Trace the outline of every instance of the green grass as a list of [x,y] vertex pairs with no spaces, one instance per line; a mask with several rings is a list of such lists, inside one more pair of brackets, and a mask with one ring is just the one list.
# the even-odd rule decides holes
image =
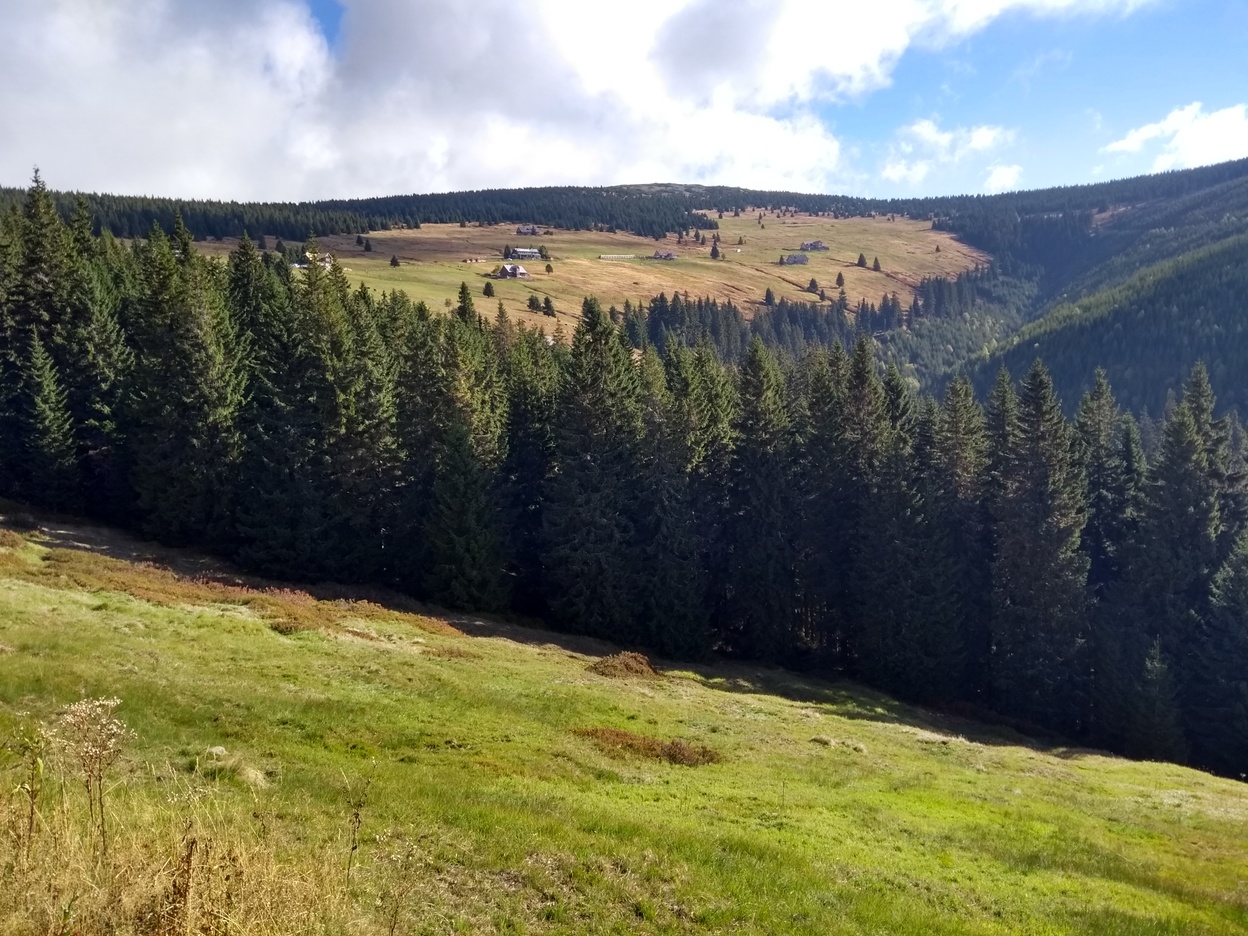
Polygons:
[[[107,861],[92,855],[80,787],[48,785],[31,863],[22,863],[20,835],[5,835],[0,854],[0,932],[57,931],[50,923],[65,908],[80,931],[175,931],[141,926],[157,906],[176,906],[179,860],[195,837],[192,908],[224,932],[654,932],[1211,934],[1248,932],[1248,802],[1244,786],[1182,768],[1028,744],[1020,736],[906,707],[855,687],[746,667],[668,668],[663,678],[609,678],[587,670],[604,646],[511,626],[461,620],[459,627],[375,601],[364,603],[184,580],[155,568],[22,542],[7,532],[0,542],[0,737],[29,722],[52,723],[63,706],[84,697],[120,697],[119,714],[134,732],[106,797],[114,846]],[[692,768],[594,743],[593,727],[711,748],[720,760]],[[352,809],[368,779],[351,882],[346,881]],[[10,827],[22,800],[8,800]]]

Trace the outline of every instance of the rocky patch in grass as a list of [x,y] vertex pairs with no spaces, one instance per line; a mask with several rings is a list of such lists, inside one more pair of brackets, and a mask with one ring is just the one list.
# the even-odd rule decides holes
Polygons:
[[601,750],[612,756],[635,755],[691,767],[715,763],[722,759],[718,752],[703,745],[695,745],[681,739],[664,740],[641,735],[621,729],[602,727],[576,729],[574,734],[591,739]]

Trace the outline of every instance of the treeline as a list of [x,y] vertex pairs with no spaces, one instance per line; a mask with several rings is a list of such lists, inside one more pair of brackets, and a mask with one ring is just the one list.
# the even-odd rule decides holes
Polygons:
[[[1004,252],[1026,261],[1024,244],[1044,245],[1055,226],[1083,225],[1092,212],[1113,206],[1179,198],[1248,176],[1248,160],[1089,185],[989,196],[976,195],[913,199],[879,199],[695,185],[662,185],[504,189],[291,203],[247,203],[91,193],[53,193],[54,202],[66,222],[73,216],[77,199],[85,198],[99,231],[106,230],[121,238],[145,237],[154,222],[170,235],[176,214],[201,238],[237,237],[245,232],[299,242],[308,237],[416,227],[423,223],[532,223],[576,230],[617,230],[659,238],[670,232],[717,228],[713,215],[761,207],[774,212],[791,210],[842,217],[882,214],[928,219],[990,252]],[[0,210],[21,203],[24,190],[0,187]]]
[[[64,220],[72,219],[78,200],[85,200],[97,229],[125,239],[145,237],[154,223],[171,235],[177,216],[200,238],[240,237],[245,231],[255,236],[267,235],[301,243],[309,236],[361,233],[398,228],[417,228],[422,223],[463,223],[486,224],[523,222],[574,230],[603,229],[661,238],[669,232],[715,228],[719,225],[684,197],[653,196],[619,188],[552,187],[509,190],[495,190],[297,203],[245,203],[97,194],[50,193],[54,204]],[[0,210],[22,203],[23,192],[16,189],[0,189]]]
[[609,309],[613,321],[621,325],[630,344],[639,351],[651,345],[664,357],[675,344],[692,348],[704,343],[712,346],[723,361],[736,362],[742,357],[752,338],[758,337],[768,348],[795,359],[814,348],[831,349],[836,343],[848,348],[864,335],[877,335],[913,326],[925,319],[961,317],[975,308],[984,296],[996,303],[997,295],[991,288],[1000,278],[992,266],[964,272],[953,279],[938,277],[924,278],[911,302],[905,305],[896,293],[883,295],[877,305],[862,298],[856,306],[849,303],[843,288],[836,299],[806,302],[771,298],[747,321],[735,303],[703,297],[693,298],[675,291],[670,298],[664,293],[644,304],[625,302],[623,310]]
[[821,667],[925,703],[972,705],[1134,755],[1182,760],[1234,775],[1248,769],[1248,506],[1242,460],[1199,367],[1168,416],[1152,462],[1102,380],[1068,423],[1046,370],[1037,362],[1019,387],[1003,371],[983,409],[965,380],[954,381],[943,400],[915,397],[895,367],[881,373],[869,337],[784,364],[753,335],[736,367],[726,366],[708,343],[637,349],[592,298],[568,346],[514,325],[501,307],[487,321],[465,285],[451,314],[435,316],[401,294],[352,289],[340,267],[298,270],[244,240],[225,263],[200,256],[184,224],[128,246],[93,234],[85,205],[68,227],[38,185],[0,234],[0,492],[53,510],[83,511],[131,525],[166,542],[200,544],[270,576],[386,583],[449,607],[526,613],[568,630],[692,659],[710,653]]

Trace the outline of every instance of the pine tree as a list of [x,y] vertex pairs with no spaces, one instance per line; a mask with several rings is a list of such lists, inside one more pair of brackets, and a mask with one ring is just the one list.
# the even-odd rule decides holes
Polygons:
[[843,289],[845,285],[845,280],[842,272],[838,272],[836,279],[835,284],[838,289]]
[[877,272],[881,272],[881,266],[878,257],[873,259],[872,267],[873,271]]
[[397,255],[392,255],[390,261],[390,265],[392,268],[396,268],[400,266],[400,261]]
[[492,282],[487,281],[483,288],[483,295],[487,298],[493,298],[495,294],[495,290]]
[[1086,725],[1085,596],[1087,558],[1079,550],[1079,537],[1084,523],[1083,478],[1072,452],[1072,433],[1063,416],[1048,371],[1037,361],[1025,379],[1018,409],[1018,434],[1007,454],[1003,472],[1005,498],[996,502],[996,553],[993,568],[993,638],[992,679],[998,705],[1013,715],[1069,733],[1076,733]]
[[864,254],[860,252],[856,265],[861,268],[867,268],[867,262]]

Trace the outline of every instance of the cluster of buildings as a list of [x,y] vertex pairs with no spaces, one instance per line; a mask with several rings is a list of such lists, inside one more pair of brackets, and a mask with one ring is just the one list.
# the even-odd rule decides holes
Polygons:
[[800,249],[805,252],[810,251],[826,251],[831,249],[820,240],[814,240],[816,241],[803,242]]
[[803,254],[792,254],[781,257],[779,263],[782,265],[804,265],[808,263],[808,257]]

